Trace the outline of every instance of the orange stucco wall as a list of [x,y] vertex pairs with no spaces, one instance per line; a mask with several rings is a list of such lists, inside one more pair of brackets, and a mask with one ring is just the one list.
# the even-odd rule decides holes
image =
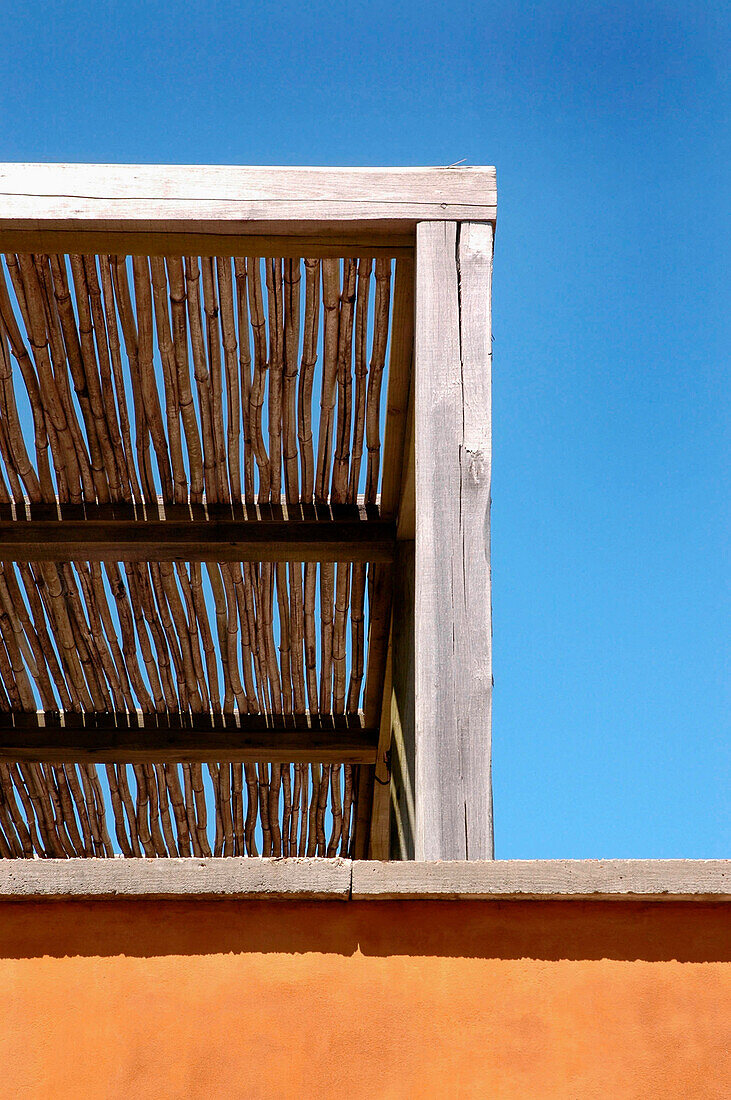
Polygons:
[[186,901],[173,902],[7,902],[0,905],[0,1097],[341,1097],[509,1097],[513,1098],[724,1097],[730,1096],[731,946],[728,907],[703,903],[551,902],[445,902],[321,903]]

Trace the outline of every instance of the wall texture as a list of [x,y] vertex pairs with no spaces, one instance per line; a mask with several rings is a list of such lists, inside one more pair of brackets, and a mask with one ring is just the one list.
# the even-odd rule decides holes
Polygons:
[[295,902],[283,901],[6,901],[0,903],[0,1097],[345,1097],[458,1097],[525,1098],[724,1097],[730,1096],[731,944],[728,906],[704,902],[556,901]]

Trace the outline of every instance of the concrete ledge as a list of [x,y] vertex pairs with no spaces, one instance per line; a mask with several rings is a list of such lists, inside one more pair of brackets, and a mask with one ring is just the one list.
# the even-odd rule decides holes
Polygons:
[[424,863],[362,861],[353,864],[352,895],[353,900],[422,899],[497,899],[630,899],[674,900],[731,899],[731,860],[611,860],[497,861]]
[[258,859],[228,857],[222,858],[112,859],[36,859],[0,860],[0,898],[170,898],[269,898],[348,900],[351,886],[351,862],[343,859]]
[[15,860],[0,859],[0,899],[140,898],[264,899],[364,901],[409,900],[547,900],[554,899],[731,901],[731,861],[715,860],[478,861],[437,863],[353,861],[342,859],[255,859],[231,858]]

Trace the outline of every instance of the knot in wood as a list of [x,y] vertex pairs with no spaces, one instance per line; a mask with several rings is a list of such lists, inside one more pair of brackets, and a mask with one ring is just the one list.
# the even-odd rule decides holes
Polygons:
[[484,470],[486,465],[484,452],[480,449],[472,449],[465,446],[464,451],[467,458],[467,465],[470,477],[476,486],[482,482]]

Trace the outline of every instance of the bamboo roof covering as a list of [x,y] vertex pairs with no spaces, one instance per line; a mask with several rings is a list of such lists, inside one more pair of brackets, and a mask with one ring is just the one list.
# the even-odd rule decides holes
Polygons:
[[[0,266],[0,856],[352,855],[359,817],[370,811],[357,792],[375,760],[387,646],[390,587],[411,355],[409,330],[393,335],[392,317],[408,308],[413,289],[412,260],[403,248],[398,255],[325,257],[6,252]],[[386,401],[389,374],[399,380]]]

